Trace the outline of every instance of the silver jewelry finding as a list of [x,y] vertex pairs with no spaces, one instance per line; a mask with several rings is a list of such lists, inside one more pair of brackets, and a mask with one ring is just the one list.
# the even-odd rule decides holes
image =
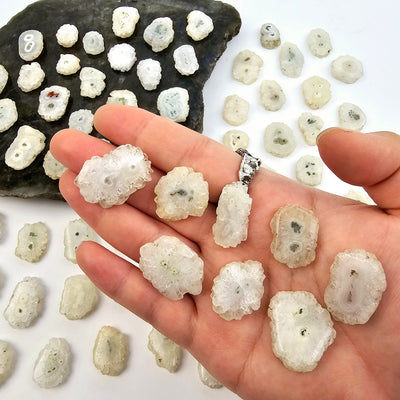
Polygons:
[[239,173],[239,178],[240,182],[244,185],[249,185],[261,165],[261,159],[257,158],[253,156],[245,149],[240,148],[236,150],[239,155],[243,157],[240,168]]

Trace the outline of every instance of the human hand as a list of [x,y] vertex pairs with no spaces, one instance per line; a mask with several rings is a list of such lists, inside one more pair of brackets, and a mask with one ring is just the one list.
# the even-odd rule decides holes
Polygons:
[[[60,190],[67,201],[105,240],[132,260],[138,261],[140,247],[164,234],[176,236],[195,250],[204,260],[203,292],[197,296],[186,295],[182,300],[172,301],[162,296],[142,275],[141,271],[128,261],[93,242],[85,242],[78,248],[77,259],[82,269],[102,291],[187,349],[223,384],[245,399],[394,399],[400,389],[400,317],[399,313],[400,257],[400,136],[390,133],[361,134],[332,129],[325,132],[318,141],[321,157],[338,176],[349,183],[363,186],[379,206],[370,206],[304,186],[261,167],[248,189],[253,201],[247,241],[235,248],[225,249],[215,244],[211,228],[215,221],[216,202],[225,184],[236,181],[241,157],[222,145],[204,136],[140,109],[115,105],[101,107],[95,116],[96,129],[116,145],[130,143],[141,148],[148,155],[153,167],[152,181],[131,196],[125,204],[107,209],[85,202],[73,181],[85,161],[93,156],[106,154],[115,147],[107,142],[71,130],[61,131],[52,139],[51,150],[57,159],[70,169],[60,179]],[[279,290],[307,290],[315,295],[320,304],[324,305],[323,294],[329,280],[329,269],[336,254],[348,248],[363,248],[377,256],[385,270],[388,287],[376,312],[365,325],[346,325],[335,321],[336,339],[324,354],[316,369],[307,373],[296,373],[285,368],[272,352],[271,333],[267,314],[269,299]],[[232,261],[243,261],[249,259],[260,261],[266,270],[265,290],[260,309],[238,321],[225,321],[213,311],[210,294],[213,280],[225,264]],[[269,224],[274,213],[285,204],[298,204],[313,210],[320,223],[316,260],[311,265],[293,270],[275,260],[269,250],[272,237]],[[203,216],[174,222],[160,220],[155,213],[154,188],[159,178],[176,166],[188,166],[202,173],[210,188],[210,204]]]

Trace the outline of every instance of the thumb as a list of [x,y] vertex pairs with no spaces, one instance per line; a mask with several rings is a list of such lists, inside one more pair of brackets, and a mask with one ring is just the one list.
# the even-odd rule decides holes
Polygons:
[[332,128],[320,133],[317,142],[320,155],[327,166],[341,179],[350,184],[364,187],[367,192],[377,205],[391,213],[400,215],[400,135],[390,132],[379,132],[367,134],[343,130],[338,128]]

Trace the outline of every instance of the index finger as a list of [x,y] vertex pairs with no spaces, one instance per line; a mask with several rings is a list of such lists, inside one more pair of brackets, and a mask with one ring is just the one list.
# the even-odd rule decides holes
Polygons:
[[210,201],[216,201],[223,187],[228,183],[238,180],[238,170],[242,158],[230,149],[198,133],[178,124],[139,108],[112,104],[101,107],[96,113],[94,122],[97,130],[104,136],[117,145],[129,143],[139,147],[148,155],[152,162],[158,169],[167,172],[177,166],[190,166],[195,170],[203,173],[205,179],[210,185]]

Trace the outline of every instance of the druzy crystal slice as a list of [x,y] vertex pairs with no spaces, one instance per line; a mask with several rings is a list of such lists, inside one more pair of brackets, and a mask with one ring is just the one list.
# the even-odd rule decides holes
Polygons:
[[268,312],[271,327],[273,352],[283,363],[289,369],[299,372],[305,372],[312,371],[317,365],[326,349],[334,341],[336,334],[329,312],[318,303],[313,294],[305,291],[280,291],[271,299]]
[[141,188],[151,179],[151,164],[146,155],[140,148],[127,144],[118,147],[102,157],[95,156],[85,162],[80,172],[75,180],[75,184],[80,188],[80,192],[87,202],[94,203],[99,203],[103,208],[108,208],[114,205],[119,205],[124,203],[132,193]]
[[305,266],[311,263],[315,258],[315,251],[317,243],[319,224],[318,220],[311,210],[305,208],[298,205],[287,205],[279,209],[273,217],[270,224],[273,236],[271,246],[271,250],[276,260],[287,265],[289,268],[296,268]]
[[154,328],[153,327],[148,336],[148,349],[154,354],[156,363],[159,367],[167,369],[168,371],[172,373],[177,371],[181,363],[182,353],[182,348],[177,344],[170,339]]
[[240,182],[239,181],[226,185],[223,189],[218,202],[217,212],[217,219],[212,228],[215,242],[219,245],[225,248],[231,247],[235,247],[243,241],[247,239],[248,225],[248,221],[250,213],[252,201],[251,197],[248,194],[248,187]]
[[155,188],[155,201],[157,205],[156,213],[159,217],[168,220],[179,220],[187,218],[189,216],[202,216],[208,204],[209,194],[208,187],[208,183],[203,179],[203,175],[199,172],[195,172],[192,168],[186,167],[176,167],[160,179]]
[[324,300],[328,310],[333,316],[337,320],[350,324],[363,324],[367,322],[376,310],[380,302],[382,295],[386,288],[386,280],[385,273],[381,264],[375,255],[362,249],[349,249],[338,254],[335,258],[334,262],[331,267],[329,283],[325,291]]
[[140,249],[140,254],[139,267],[142,271],[145,278],[149,280],[156,289],[162,294],[170,299],[175,300],[182,299],[185,293],[196,295],[200,294],[202,289],[203,273],[203,261],[194,251],[176,237],[168,236],[162,236],[153,242],[143,245]]
[[257,261],[249,260],[244,262],[232,262],[224,266],[221,270],[219,274],[214,280],[211,297],[214,311],[220,315],[224,319],[229,321],[234,319],[239,320],[245,315],[250,314],[254,311],[259,309],[264,290],[263,282],[265,278],[264,270],[261,263]]

